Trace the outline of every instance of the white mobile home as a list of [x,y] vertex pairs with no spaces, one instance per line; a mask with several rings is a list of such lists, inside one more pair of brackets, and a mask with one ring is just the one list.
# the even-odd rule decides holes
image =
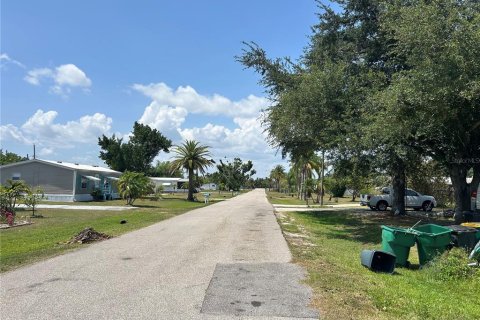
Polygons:
[[156,188],[162,185],[164,193],[165,192],[174,192],[178,190],[181,190],[182,188],[183,183],[188,182],[188,179],[179,178],[173,177],[150,177],[150,180],[154,183]]
[[203,184],[200,188],[202,190],[217,190],[217,185],[214,183],[205,183],[207,184]]
[[114,199],[119,197],[115,182],[120,177],[121,173],[110,169],[93,165],[87,165],[57,161],[33,159],[0,166],[0,183],[5,184],[7,180],[23,180],[30,186],[43,188],[46,196],[49,201],[89,201],[93,199],[91,195],[92,191],[99,189],[102,195],[105,199]]

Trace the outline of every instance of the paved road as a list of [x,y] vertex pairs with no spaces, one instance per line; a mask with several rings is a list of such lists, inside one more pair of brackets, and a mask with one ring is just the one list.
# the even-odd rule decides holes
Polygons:
[[229,200],[190,212],[137,231],[1,275],[0,306],[2,319],[234,319],[274,319],[317,318],[315,312],[307,307],[311,289],[299,284],[304,272],[297,266],[289,263],[291,256],[273,213],[273,208],[267,201],[263,190],[255,190]]

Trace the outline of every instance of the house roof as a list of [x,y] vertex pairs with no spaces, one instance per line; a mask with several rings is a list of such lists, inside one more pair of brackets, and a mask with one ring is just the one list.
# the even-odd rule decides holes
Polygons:
[[32,159],[24,161],[12,163],[6,165],[0,166],[2,168],[12,167],[24,164],[29,163],[35,162],[42,163],[58,167],[74,170],[90,171],[97,172],[112,174],[120,174],[122,173],[108,168],[92,165],[88,165],[76,163],[72,163],[60,161],[56,161],[39,159]]
[[149,177],[151,180],[159,182],[171,182],[178,181],[182,178],[174,177]]

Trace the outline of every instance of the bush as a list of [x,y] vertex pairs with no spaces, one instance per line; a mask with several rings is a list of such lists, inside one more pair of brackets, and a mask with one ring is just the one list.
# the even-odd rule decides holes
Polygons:
[[100,189],[96,189],[94,190],[90,193],[94,200],[103,200],[103,193]]
[[437,280],[446,281],[464,279],[474,276],[478,271],[473,268],[468,266],[469,261],[468,256],[465,250],[460,248],[454,248],[451,250],[446,252],[434,260],[429,264],[427,269],[425,270],[431,278]]
[[346,186],[344,182],[342,181],[334,180],[331,186],[331,190],[330,190],[333,197],[343,197],[344,194],[346,190]]
[[120,194],[122,198],[127,200],[127,205],[133,205],[133,202],[138,198],[153,193],[155,187],[148,177],[146,177],[143,173],[131,172],[126,171],[120,178],[117,183]]
[[[31,189],[30,187],[28,192],[24,197],[24,202],[27,206],[32,208],[32,216],[35,217],[35,210],[40,201],[46,198],[44,194],[44,192],[42,188],[38,187],[34,188],[32,187]],[[42,217],[40,214],[38,217]]]
[[13,213],[15,216],[15,208],[17,205],[18,200],[24,199],[24,194],[28,193],[30,189],[28,185],[24,181],[20,180],[7,180],[6,185],[0,185],[0,208],[9,212]]

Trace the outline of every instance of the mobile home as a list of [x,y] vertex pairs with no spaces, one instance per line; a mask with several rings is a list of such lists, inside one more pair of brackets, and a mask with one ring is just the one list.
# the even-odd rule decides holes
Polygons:
[[23,180],[30,186],[42,188],[48,201],[63,201],[67,202],[82,201],[89,201],[93,199],[91,193],[95,190],[100,190],[101,196],[105,199],[115,199],[119,197],[115,181],[119,179],[121,172],[94,165],[88,165],[58,161],[33,159],[0,166],[0,183],[4,185],[9,179],[14,180]]

